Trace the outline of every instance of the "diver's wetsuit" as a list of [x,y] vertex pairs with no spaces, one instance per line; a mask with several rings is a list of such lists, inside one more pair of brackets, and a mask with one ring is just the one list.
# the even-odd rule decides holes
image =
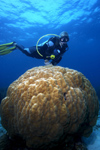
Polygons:
[[[28,48],[24,48],[24,46],[19,45],[15,45],[17,46],[15,47],[19,49],[28,56],[40,59],[44,59],[44,60],[48,59],[46,60],[51,60],[51,63],[54,65],[58,64],[61,60],[62,59],[62,55],[68,50],[68,46],[67,44],[62,46],[62,48],[59,44],[59,39],[60,41],[59,37],[53,37],[49,39],[44,45],[40,46],[38,46],[38,49],[39,53],[37,52],[36,47],[37,46],[35,46]],[[50,56],[53,55],[56,57],[53,59],[51,59]]]

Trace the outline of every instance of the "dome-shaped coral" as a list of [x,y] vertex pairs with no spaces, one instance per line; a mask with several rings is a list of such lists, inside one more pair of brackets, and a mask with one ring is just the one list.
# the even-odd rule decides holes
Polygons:
[[95,124],[97,119],[99,107],[98,103],[98,99],[96,95],[95,91],[88,79],[81,73],[75,70],[70,69],[57,66],[51,66],[47,67],[36,67],[29,70],[20,77],[10,85],[7,92],[7,96],[2,100],[1,105],[1,112],[2,124],[7,131],[10,137],[12,137],[16,135],[20,135],[26,142],[27,146],[30,147],[36,148],[49,146],[51,147],[62,142],[67,142],[76,135],[89,136],[92,131],[92,128]]

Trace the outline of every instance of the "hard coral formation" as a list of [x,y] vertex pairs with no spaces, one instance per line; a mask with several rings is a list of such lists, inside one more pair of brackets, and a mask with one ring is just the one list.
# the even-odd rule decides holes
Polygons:
[[82,136],[90,136],[93,127],[96,123],[99,108],[98,99],[96,95],[95,91],[88,79],[81,73],[75,70],[70,69],[57,66],[52,66],[46,67],[36,67],[29,70],[20,77],[10,85],[7,92],[7,96],[2,100],[1,105],[1,111],[2,125],[7,131],[10,137],[18,135],[26,141],[26,145],[31,148],[37,148],[52,147],[63,143],[67,143],[71,141],[74,137],[79,135]]

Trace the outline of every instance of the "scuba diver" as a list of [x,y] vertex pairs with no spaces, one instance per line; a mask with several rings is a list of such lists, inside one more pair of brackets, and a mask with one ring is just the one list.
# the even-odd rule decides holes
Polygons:
[[67,43],[69,41],[69,37],[67,32],[63,31],[64,32],[61,32],[59,36],[57,35],[53,37],[52,37],[48,40],[42,44],[34,46],[27,48],[23,47],[25,46],[19,45],[15,42],[13,42],[5,44],[0,45],[0,55],[4,55],[9,53],[16,49],[18,49],[28,56],[39,59],[44,59],[45,66],[46,65],[50,65],[48,64],[56,65],[60,62],[64,53],[69,49]]

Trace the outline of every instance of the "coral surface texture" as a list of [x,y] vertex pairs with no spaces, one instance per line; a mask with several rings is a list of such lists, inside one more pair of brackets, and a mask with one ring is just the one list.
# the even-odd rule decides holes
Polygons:
[[81,73],[75,70],[58,66],[43,66],[39,67],[36,67],[29,70],[22,75],[15,81],[10,85],[7,91],[7,96],[2,100],[1,105],[1,121],[3,126],[7,131],[10,137],[14,138],[14,136],[18,135],[23,138],[26,142],[26,144],[29,148],[33,148],[52,147],[58,144],[67,143],[73,139],[73,137],[80,135],[81,136],[87,136],[87,137],[91,134],[93,126],[96,124],[98,114],[99,106],[98,99],[96,93],[89,80]]

